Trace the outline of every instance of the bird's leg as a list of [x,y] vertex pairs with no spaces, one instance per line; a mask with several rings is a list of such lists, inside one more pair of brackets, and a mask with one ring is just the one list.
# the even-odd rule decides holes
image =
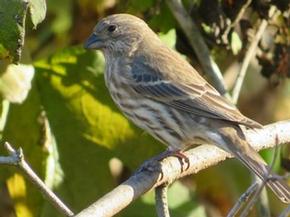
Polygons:
[[178,150],[174,152],[173,151],[172,156],[178,157],[177,158],[179,159],[182,166],[182,171],[183,169],[183,165],[186,164],[185,170],[186,170],[190,167],[190,163],[189,158],[185,155],[183,150]]
[[146,170],[152,171],[156,170],[156,168],[160,169],[160,167],[157,167],[161,164],[159,162],[168,157],[169,157],[173,156],[178,158],[179,159],[182,166],[181,168],[183,168],[184,163],[185,164],[187,165],[185,169],[185,170],[189,168],[190,164],[188,157],[183,153],[185,151],[181,150],[175,150],[167,149],[167,150],[163,152],[158,155],[151,158],[145,161],[137,172],[140,172]]

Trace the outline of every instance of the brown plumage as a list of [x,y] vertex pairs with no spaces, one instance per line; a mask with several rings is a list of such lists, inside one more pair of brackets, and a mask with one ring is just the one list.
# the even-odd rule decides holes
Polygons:
[[199,75],[193,67],[176,52],[164,45],[153,31],[147,25],[143,20],[128,14],[116,14],[102,19],[96,26],[92,34],[84,46],[90,49],[100,49],[104,54],[106,62],[106,69],[105,76],[106,84],[114,101],[125,115],[137,125],[148,132],[157,139],[166,144],[170,150],[180,150],[189,145],[200,144],[200,141],[211,143],[231,153],[266,183],[283,202],[290,203],[289,187],[283,181],[274,179],[268,180],[269,169],[264,161],[248,144],[240,127],[241,124],[251,128],[262,128],[260,124],[244,116],[233,104],[223,97],[207,82]]

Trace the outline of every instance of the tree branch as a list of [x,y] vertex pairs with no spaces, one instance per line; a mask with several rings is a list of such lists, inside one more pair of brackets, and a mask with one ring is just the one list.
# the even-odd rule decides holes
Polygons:
[[227,215],[227,217],[233,217],[237,216],[238,213],[241,208],[250,198],[257,190],[258,188],[258,183],[256,182],[254,182],[240,197],[233,207],[231,209]]
[[[126,207],[134,200],[146,192],[153,188],[168,182],[170,183],[175,180],[188,175],[197,173],[202,170],[214,165],[232,156],[228,153],[227,153],[213,145],[203,145],[189,150],[184,153],[188,158],[191,166],[187,169],[187,165],[181,164],[179,160],[175,157],[169,157],[163,160],[159,165],[159,167],[152,171],[142,170],[142,172],[136,173],[127,180],[87,208],[80,212],[76,217],[91,217],[95,216],[102,217],[108,217],[114,215]],[[288,120],[265,126],[263,129],[255,130],[249,130],[245,131],[248,141],[253,147],[257,151],[275,146],[279,140],[279,144],[284,144],[290,142],[290,120]]]
[[24,156],[22,152],[22,148],[16,151],[7,141],[4,145],[9,154],[9,156],[5,157],[0,157],[0,164],[11,165],[17,166],[28,178],[40,191],[48,200],[50,202],[54,205],[56,209],[60,211],[63,214],[67,216],[72,216],[74,215],[72,211],[50,190],[42,181],[30,167],[26,161],[24,160]]
[[155,204],[158,216],[159,217],[170,217],[168,205],[167,192],[168,188],[168,184],[166,183],[164,184],[159,186],[155,188],[155,198],[156,204]]
[[[256,53],[256,49],[259,42],[268,24],[268,21],[265,19],[263,19],[260,24],[258,29],[251,43],[248,48],[240,70],[236,79],[232,93],[232,102],[236,104],[238,100],[241,89],[246,73],[246,72],[251,60]],[[271,17],[275,14],[274,13],[276,10],[274,6],[271,6],[270,10],[269,11],[269,17]]]
[[229,25],[227,27],[222,36],[223,43],[229,44],[228,43],[228,34],[230,33],[231,29],[232,29],[236,26],[243,16],[243,14],[244,14],[246,10],[249,6],[251,4],[252,0],[246,0],[240,9],[238,13],[233,22]]
[[182,0],[166,0],[167,3],[173,14],[180,25],[188,40],[197,57],[203,68],[205,73],[210,77],[213,83],[216,88],[221,94],[229,97],[226,90],[222,74],[219,69],[217,65],[213,60],[210,55],[209,50],[198,28],[185,9],[181,1]]
[[281,217],[289,217],[290,213],[290,205],[278,216]]

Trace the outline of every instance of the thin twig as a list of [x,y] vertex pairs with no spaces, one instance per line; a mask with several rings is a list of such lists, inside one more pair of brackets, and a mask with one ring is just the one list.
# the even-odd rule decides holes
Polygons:
[[[242,85],[250,62],[253,57],[256,53],[256,49],[259,42],[268,24],[268,21],[264,19],[263,19],[260,24],[258,29],[251,43],[248,48],[240,70],[236,79],[232,93],[232,101],[236,104],[238,100]],[[271,6],[269,12],[269,17],[271,17],[273,16],[276,9],[274,6]]]
[[[260,195],[260,202],[259,207],[260,211],[260,215],[264,217],[271,217],[271,215],[269,203],[269,199],[267,193],[267,189],[265,188],[264,187]],[[278,147],[277,145],[274,147],[274,151],[272,160],[269,166],[269,170],[268,173],[269,173],[267,177],[269,178],[271,172],[277,159],[279,154]],[[276,136],[276,144],[280,144],[279,143],[278,136]],[[256,177],[257,179],[257,176]]]
[[[225,160],[227,158],[232,156],[213,145],[203,145],[187,151],[184,154],[189,161],[189,167],[187,170],[188,165],[183,164],[175,157],[168,157],[161,161],[159,167],[151,171],[146,170],[138,173],[136,173],[127,180],[87,208],[83,210],[74,217],[91,217],[95,216],[102,217],[108,217],[114,215],[126,207],[134,200],[151,189],[168,182],[172,182],[172,181],[188,175],[197,173],[201,170],[205,169],[218,163]],[[245,131],[246,136],[248,141],[255,150],[259,150],[276,146],[276,135],[279,135],[279,143],[282,144],[290,142],[290,120],[288,121],[278,122],[264,127],[258,130],[251,130]]]
[[257,198],[259,198],[259,196],[264,188],[266,183],[266,182],[261,180],[257,180],[256,184],[257,183],[258,184],[257,189],[254,193],[253,197],[251,199],[246,205],[244,209],[242,211],[240,215],[240,217],[247,217],[250,211],[253,207],[256,202],[257,202]]
[[0,139],[2,139],[2,134],[7,121],[8,114],[10,106],[10,102],[8,100],[4,99],[2,101],[2,109],[0,119]]
[[269,204],[269,200],[267,192],[267,189],[265,188],[263,188],[259,196],[259,201],[258,205],[259,211],[259,215],[265,217],[271,217],[270,207]]
[[17,150],[17,152],[7,141],[4,145],[10,156],[6,157],[0,157],[0,164],[5,164],[17,166],[40,191],[48,200],[50,202],[56,207],[56,209],[66,216],[73,216],[74,214],[57,196],[53,193],[35,173],[24,159],[24,155],[23,154],[22,149]]
[[[256,181],[260,181],[261,183],[258,188],[258,190],[241,215],[241,217],[246,216],[255,203],[257,202],[258,198],[260,198],[261,212],[261,216],[266,217],[271,216],[269,208],[269,202],[267,194],[266,188],[264,188],[266,184],[267,180],[268,179],[262,180],[260,180],[256,175],[255,177]],[[276,145],[274,148],[274,153],[272,161],[269,167],[268,173],[266,176],[266,177],[271,178],[271,172],[273,168],[275,162],[278,156],[277,148],[278,148],[277,144],[279,144],[278,134],[277,136],[276,134],[275,141]]]
[[222,36],[222,39],[224,43],[228,43],[228,35],[232,28],[234,28],[238,23],[242,17],[245,11],[248,7],[252,1],[253,0],[248,0],[242,5],[241,9],[240,9],[238,14],[235,18],[233,22],[229,25],[227,27],[224,32]]
[[170,217],[169,209],[168,207],[168,203],[167,194],[168,186],[166,183],[155,188],[155,193],[156,209],[158,216],[159,217]]
[[271,178],[271,172],[274,164],[278,156],[277,154],[278,154],[277,150],[278,146],[277,146],[279,143],[278,137],[276,134],[275,141],[276,145],[274,148],[274,153],[272,161],[270,165],[269,164],[268,174],[266,174],[266,178],[265,180],[261,180],[260,178],[255,175],[254,178],[256,183],[259,183],[257,190],[254,195],[245,208],[241,214],[240,217],[246,217],[254,205],[259,199],[260,202],[260,206],[261,216],[266,217],[267,217],[271,216],[269,208],[269,202],[267,194],[267,191],[265,187],[267,180],[267,178]]
[[182,0],[166,0],[167,3],[171,11],[180,25],[196,55],[203,68],[205,73],[208,74],[217,90],[223,95],[228,96],[227,93],[222,74],[219,69],[217,65],[213,60],[210,55],[209,50],[198,28],[185,9],[181,1]]
[[[267,22],[263,23],[265,21],[263,20],[256,35],[251,44],[249,47],[248,52],[247,52],[238,77],[234,86],[233,94],[232,99],[233,103],[236,104],[238,99],[242,84],[243,84],[244,79],[248,65],[250,61],[250,60],[254,54],[254,51],[259,41],[262,34],[266,28],[267,24]],[[241,214],[241,216],[246,216],[254,204],[256,202],[258,197],[260,196],[260,201],[261,207],[263,211],[266,214],[262,216],[268,217],[269,212],[268,199],[267,197],[266,190],[267,189],[263,188],[264,184],[263,185],[259,185],[260,187],[255,186],[257,187],[257,188],[255,192],[251,192],[251,194],[255,193],[254,197],[249,201],[247,200],[251,197],[249,197],[245,201],[243,194],[241,197],[232,209],[229,214],[229,216],[234,216],[238,210],[240,210],[241,206],[248,202],[247,206],[245,208]],[[235,20],[226,30],[223,36],[227,36],[231,28],[234,27],[241,18],[246,9],[249,5],[251,2],[251,0],[248,0],[243,6],[239,12],[239,13]],[[254,183],[260,182],[260,180],[256,175],[252,175],[254,176]],[[246,195],[248,190],[250,190],[251,186],[246,192]],[[252,195],[247,195],[250,196]]]
[[278,216],[281,217],[289,217],[290,215],[290,205]]
[[254,182],[256,183],[254,183],[248,188],[246,192],[243,193],[235,204],[234,206],[229,212],[227,216],[228,217],[232,217],[236,216],[239,211],[241,208],[249,199],[257,189],[258,185],[258,183]]

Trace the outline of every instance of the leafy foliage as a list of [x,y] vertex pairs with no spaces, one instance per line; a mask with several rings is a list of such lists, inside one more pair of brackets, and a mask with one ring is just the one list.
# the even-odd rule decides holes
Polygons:
[[[51,180],[50,185],[55,188],[62,198],[67,198],[66,202],[77,210],[84,208],[97,197],[99,197],[114,187],[114,179],[110,173],[109,162],[112,157],[120,157],[126,166],[133,169],[150,155],[157,152],[159,147],[153,139],[129,123],[127,119],[122,116],[114,105],[104,85],[103,78],[103,57],[98,53],[87,53],[81,48],[75,48],[67,49],[45,60],[35,63],[36,75],[30,95],[23,104],[13,108],[9,115],[6,129],[4,133],[4,139],[14,144],[21,144],[25,152],[27,159],[36,170],[40,172],[45,180]],[[15,185],[22,186],[26,190],[24,196],[30,198],[33,202],[26,202],[26,208],[36,216],[56,216],[55,210],[47,207],[47,202],[41,198],[40,193],[38,197],[28,196],[37,194],[35,189],[26,182],[23,176],[19,174],[8,179],[8,188],[15,189]],[[16,213],[22,213],[23,201],[19,205],[16,201]],[[19,131],[18,136],[13,136],[15,131]],[[12,198],[18,198],[12,194]],[[33,203],[42,204],[37,206]],[[42,119],[39,124],[39,117]],[[137,144],[141,148],[136,148]],[[40,116],[43,111],[44,115]],[[31,140],[28,135],[32,136]]]
[[46,13],[46,4],[45,0],[32,0],[28,3],[30,4],[29,7],[31,16],[31,20],[34,26],[35,29],[36,27],[36,26],[44,20]]
[[26,15],[28,8],[30,9],[31,17],[34,27],[41,22],[42,22],[45,17],[46,11],[46,4],[44,0],[33,0],[28,3],[27,1],[23,0],[1,0],[0,9],[0,15],[1,13],[0,22],[1,27],[0,32],[0,59],[8,58],[15,63],[19,62],[24,43],[25,31],[25,25]]
[[1,28],[0,31],[0,43],[1,47],[0,51],[1,51],[0,55],[1,59],[5,58],[9,58],[15,62],[19,62],[18,61],[20,57],[22,48],[24,41],[25,22],[26,12],[28,5],[26,1],[20,0],[1,0],[0,8],[0,12],[1,16],[0,23]]

